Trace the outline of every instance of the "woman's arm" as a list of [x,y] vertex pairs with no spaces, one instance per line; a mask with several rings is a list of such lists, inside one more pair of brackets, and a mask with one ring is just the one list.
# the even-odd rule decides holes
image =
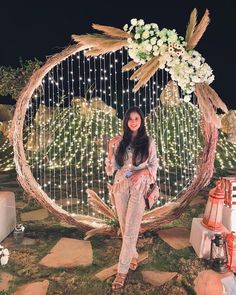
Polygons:
[[153,138],[150,138],[149,155],[147,163],[147,168],[154,183],[156,181],[157,175],[157,170],[159,166],[159,161],[157,157],[156,146],[155,142]]
[[119,143],[121,139],[121,136],[115,136],[109,141],[108,148],[108,155],[105,160],[105,170],[108,176],[112,176],[113,174],[119,167],[116,162],[115,157],[115,153]]

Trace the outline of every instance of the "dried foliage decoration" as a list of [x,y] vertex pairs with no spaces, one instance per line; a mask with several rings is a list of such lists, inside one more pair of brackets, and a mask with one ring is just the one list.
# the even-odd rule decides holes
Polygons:
[[97,30],[101,31],[105,34],[99,34],[77,35],[72,35],[72,39],[76,42],[80,43],[79,44],[87,46],[90,49],[85,52],[85,56],[96,56],[116,51],[128,45],[127,39],[132,36],[128,33],[120,29],[109,26],[100,25],[96,24],[93,24],[93,28]]
[[186,39],[187,43],[187,47],[185,47],[189,50],[195,48],[197,44],[201,38],[205,31],[210,21],[209,14],[209,10],[208,12],[207,8],[199,24],[196,27],[196,22],[197,12],[195,9],[191,14],[189,24],[187,29],[186,36],[189,39]]

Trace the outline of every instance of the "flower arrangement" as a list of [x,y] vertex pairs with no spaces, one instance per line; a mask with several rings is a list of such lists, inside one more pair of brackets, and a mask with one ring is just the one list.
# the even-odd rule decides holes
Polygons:
[[6,265],[8,262],[10,253],[9,252],[7,248],[4,248],[1,244],[0,246],[0,264],[2,265]]
[[25,228],[23,225],[24,224],[16,224],[15,229],[14,230],[18,232],[24,232]]
[[195,83],[205,83],[210,84],[214,79],[211,68],[205,61],[205,60],[197,50],[187,49],[187,43],[183,37],[178,35],[174,29],[172,30],[164,28],[160,30],[156,23],[147,24],[141,19],[132,18],[130,27],[127,23],[122,29],[127,32],[133,37],[128,38],[128,55],[138,64],[144,64],[154,57],[158,57],[159,65],[159,69],[164,69],[170,73],[172,80],[176,81],[185,94],[185,100],[187,101],[191,100],[189,95],[196,89],[194,87]]

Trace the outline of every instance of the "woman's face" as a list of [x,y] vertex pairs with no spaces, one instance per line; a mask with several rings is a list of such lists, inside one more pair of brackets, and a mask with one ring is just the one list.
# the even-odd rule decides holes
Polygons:
[[141,124],[141,118],[139,114],[135,112],[131,112],[130,115],[128,122],[128,126],[131,131],[131,132],[135,132],[138,131],[139,128]]

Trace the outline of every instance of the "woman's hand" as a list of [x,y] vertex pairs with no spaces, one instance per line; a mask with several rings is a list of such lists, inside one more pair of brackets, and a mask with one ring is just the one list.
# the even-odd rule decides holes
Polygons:
[[111,139],[109,142],[109,145],[108,146],[110,151],[112,151],[113,147],[120,141],[121,137],[120,135],[116,136],[115,136],[112,138]]
[[134,173],[128,178],[133,182],[137,182],[140,178],[140,177],[145,176],[147,175],[146,170],[147,169],[143,169],[141,170],[135,170],[131,171]]

